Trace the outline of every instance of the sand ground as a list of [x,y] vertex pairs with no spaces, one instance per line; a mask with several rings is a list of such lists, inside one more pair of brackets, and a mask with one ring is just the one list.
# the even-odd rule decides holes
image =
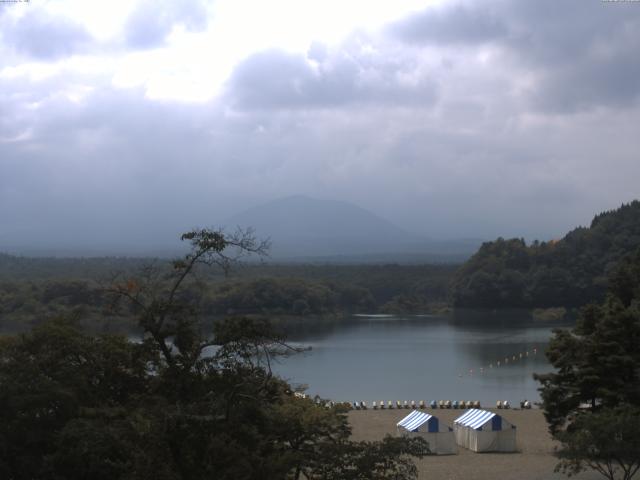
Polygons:
[[[555,443],[548,434],[547,425],[541,410],[535,409],[527,410],[493,410],[502,415],[508,421],[517,427],[517,435],[518,453],[475,453],[460,447],[457,455],[431,456],[416,461],[420,479],[442,480],[469,480],[473,479],[486,480],[520,480],[567,479],[565,475],[553,472],[557,461],[553,454]],[[369,410],[363,411],[353,411],[349,413],[349,421],[353,428],[353,440],[380,440],[386,434],[396,435],[396,423],[409,413],[409,410]],[[443,422],[451,426],[454,419],[462,414],[465,410],[427,410],[436,416]],[[595,472],[586,472],[572,478],[583,480],[592,480],[604,478]]]

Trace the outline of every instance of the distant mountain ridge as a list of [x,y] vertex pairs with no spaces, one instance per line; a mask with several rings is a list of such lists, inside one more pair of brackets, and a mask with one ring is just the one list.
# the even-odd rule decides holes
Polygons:
[[624,258],[640,248],[640,201],[635,200],[616,209],[596,215],[588,228],[580,227],[573,230],[560,240],[548,242],[534,242],[529,246],[521,239],[500,239],[486,243],[458,270],[452,285],[453,304],[458,307],[484,307],[488,308],[511,307],[577,307],[603,298],[609,277]]
[[253,228],[258,238],[270,238],[272,242],[270,260],[301,263],[365,264],[388,263],[414,264],[435,263],[461,263],[470,257],[483,241],[476,239],[435,240],[402,228],[368,210],[345,201],[316,199],[301,195],[295,195],[266,202],[231,216],[222,221],[210,218],[186,226],[146,229],[144,235],[135,231],[130,235],[122,235],[115,239],[98,235],[95,239],[78,237],[68,241],[53,237],[32,236],[22,242],[0,241],[0,251],[18,256],[62,258],[120,256],[135,258],[150,257],[170,258],[184,254],[186,245],[178,240],[180,234],[195,225],[222,227],[231,232],[237,227]]
[[315,257],[335,258],[340,257],[404,254],[471,254],[473,247],[459,245],[459,251],[452,250],[446,242],[436,242],[420,235],[405,230],[365,209],[347,202],[332,200],[321,200],[300,195],[296,195],[270,201],[264,204],[251,208],[229,218],[222,223],[229,229],[239,226],[254,228],[258,237],[269,237],[272,242],[271,256],[279,259],[288,258],[309,259]]

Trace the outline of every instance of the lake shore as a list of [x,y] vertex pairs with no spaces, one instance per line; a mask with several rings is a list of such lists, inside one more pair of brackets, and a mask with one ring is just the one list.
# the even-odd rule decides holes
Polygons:
[[[531,480],[562,479],[567,477],[559,473],[553,473],[557,461],[553,454],[556,442],[550,437],[542,411],[538,409],[524,410],[515,409],[503,410],[488,409],[500,414],[508,421],[517,427],[518,453],[475,453],[460,447],[457,455],[431,456],[416,461],[419,471],[419,479],[482,480]],[[396,423],[411,412],[408,410],[369,410],[363,411],[351,411],[348,416],[353,432],[351,437],[355,440],[380,440],[387,434],[396,435]],[[462,414],[465,410],[441,409],[429,410],[428,412],[437,416],[441,421],[451,426],[455,418]],[[583,480],[594,480],[602,477],[594,472],[586,472],[572,478]]]

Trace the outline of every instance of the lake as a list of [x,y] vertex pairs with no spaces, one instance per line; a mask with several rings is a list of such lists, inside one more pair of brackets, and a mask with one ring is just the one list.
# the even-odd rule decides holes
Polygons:
[[307,393],[338,401],[365,401],[370,405],[372,401],[405,400],[479,400],[485,405],[495,404],[496,400],[508,400],[514,406],[524,399],[539,401],[538,384],[532,377],[533,373],[547,373],[553,369],[543,354],[551,335],[552,326],[534,322],[525,315],[516,313],[496,314],[472,312],[458,312],[447,316],[356,316],[309,330],[302,327],[288,336],[295,345],[312,347],[310,351],[284,359],[275,367],[277,373],[294,384],[309,384]]

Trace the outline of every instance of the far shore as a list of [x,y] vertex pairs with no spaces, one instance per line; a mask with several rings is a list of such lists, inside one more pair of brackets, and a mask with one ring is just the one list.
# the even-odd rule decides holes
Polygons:
[[[430,456],[416,461],[419,471],[419,479],[441,480],[556,480],[569,478],[562,474],[553,472],[557,461],[553,454],[556,444],[549,434],[542,410],[536,409],[527,410],[513,409],[505,410],[489,409],[501,415],[508,421],[517,427],[518,453],[475,453],[460,447],[457,455]],[[396,435],[396,423],[411,412],[408,410],[369,410],[363,411],[351,411],[348,418],[353,429],[352,438],[356,440],[380,440],[387,434]],[[465,410],[441,409],[428,410],[428,412],[438,417],[441,421],[451,426],[455,418],[463,414]],[[595,480],[603,477],[592,471],[572,477],[581,480]]]

